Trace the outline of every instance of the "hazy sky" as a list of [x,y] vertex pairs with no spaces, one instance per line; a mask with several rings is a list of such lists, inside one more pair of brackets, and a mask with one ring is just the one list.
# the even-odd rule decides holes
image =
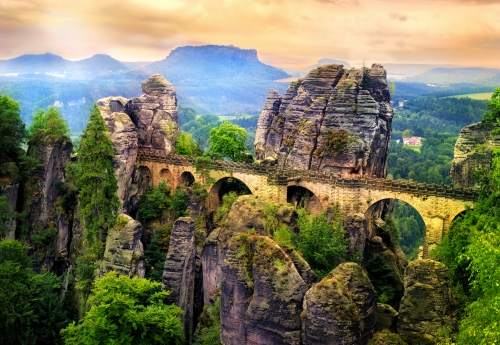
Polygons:
[[500,0],[269,0],[7,0],[0,0],[0,59],[8,59],[22,54],[51,52],[72,60],[86,58],[97,53],[105,53],[123,61],[153,61],[163,59],[175,47],[187,45],[218,44],[257,49],[260,59],[266,63],[282,67],[300,67],[312,64],[321,58],[341,59],[353,63],[360,61],[390,63],[446,63],[450,64],[500,67]]

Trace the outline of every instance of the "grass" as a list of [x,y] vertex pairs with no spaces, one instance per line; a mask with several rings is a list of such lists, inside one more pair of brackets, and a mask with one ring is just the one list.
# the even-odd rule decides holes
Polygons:
[[448,97],[457,98],[469,98],[477,100],[490,100],[493,92],[487,92],[485,93],[478,93],[462,94],[450,96]]
[[405,149],[406,148],[410,149],[418,153],[421,153],[421,146],[415,146],[405,145]]

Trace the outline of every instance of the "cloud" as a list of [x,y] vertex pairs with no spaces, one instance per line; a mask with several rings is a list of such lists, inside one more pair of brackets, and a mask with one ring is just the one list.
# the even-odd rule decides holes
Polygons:
[[408,17],[409,16],[398,13],[394,13],[394,12],[389,14],[389,18],[403,22],[406,22],[408,19]]

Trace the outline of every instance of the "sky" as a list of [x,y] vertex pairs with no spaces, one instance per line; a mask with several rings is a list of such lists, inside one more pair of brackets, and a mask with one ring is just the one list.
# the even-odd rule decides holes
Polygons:
[[247,49],[257,49],[261,61],[281,68],[298,68],[313,64],[323,57],[347,61],[352,64],[361,62],[439,64],[470,66],[500,67],[500,0],[229,0],[0,0],[0,59],[8,59],[24,54],[39,54],[50,52],[71,60],[79,60],[99,53],[108,54],[121,61],[155,61],[163,59],[178,46],[211,44],[232,45]]

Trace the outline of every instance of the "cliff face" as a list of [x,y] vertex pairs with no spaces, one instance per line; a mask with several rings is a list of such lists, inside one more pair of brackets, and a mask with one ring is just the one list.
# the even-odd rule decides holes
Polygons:
[[291,84],[283,97],[275,90],[270,91],[259,119],[255,142],[255,150],[258,160],[275,158],[279,166],[284,168],[336,172],[344,175],[349,174],[385,176],[393,112],[389,103],[390,98],[386,76],[386,72],[381,65],[375,64],[371,68],[353,69],[345,70],[342,65],[326,65],[311,71],[305,78]]
[[150,180],[147,180],[144,187],[144,177],[148,174],[135,165],[139,146],[159,150],[164,150],[167,154],[171,153],[179,132],[176,93],[171,84],[160,75],[154,74],[142,83],[142,90],[144,94],[136,98],[128,99],[121,97],[110,97],[98,100],[97,104],[103,118],[107,124],[113,144],[115,155],[113,164],[118,184],[118,194],[121,204],[121,212],[134,216],[137,211],[137,204],[141,194],[145,191]]
[[487,170],[491,170],[492,156],[492,149],[496,147],[500,147],[500,138],[497,136],[491,136],[490,133],[494,128],[485,125],[481,122],[464,127],[462,129],[455,145],[454,154],[454,159],[452,163],[450,173],[453,184],[457,187],[468,188],[472,188],[476,187],[476,183],[472,176],[475,171],[480,168]]

